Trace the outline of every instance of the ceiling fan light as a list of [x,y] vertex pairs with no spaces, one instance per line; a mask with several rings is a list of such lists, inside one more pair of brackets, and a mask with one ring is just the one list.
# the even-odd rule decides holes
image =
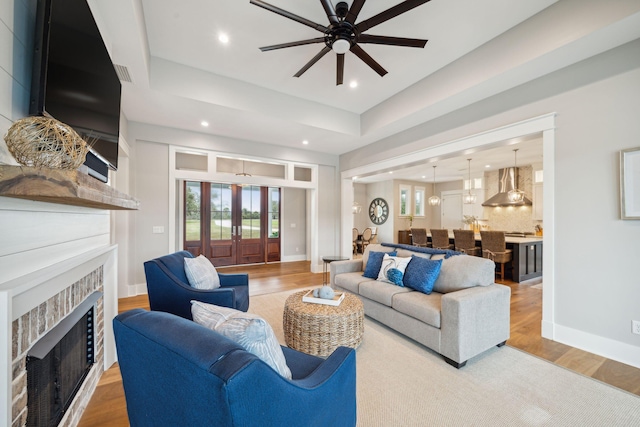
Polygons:
[[335,53],[339,54],[343,54],[350,50],[351,44],[348,40],[340,38],[340,39],[335,40],[332,44],[332,48]]

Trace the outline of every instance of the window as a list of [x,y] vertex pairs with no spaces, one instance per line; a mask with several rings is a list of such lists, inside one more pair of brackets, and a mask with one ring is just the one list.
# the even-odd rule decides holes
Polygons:
[[260,218],[261,212],[261,192],[259,186],[244,186],[242,189],[242,235],[244,239],[260,238],[261,224]]
[[425,212],[425,191],[424,187],[415,187],[414,198],[415,203],[414,212],[414,216],[424,216]]
[[268,190],[268,238],[275,238],[279,237],[279,225],[280,215],[279,211],[280,205],[280,189],[269,187]]
[[400,193],[400,201],[399,206],[400,204],[399,216],[407,216],[411,215],[411,187],[406,185],[399,185]]

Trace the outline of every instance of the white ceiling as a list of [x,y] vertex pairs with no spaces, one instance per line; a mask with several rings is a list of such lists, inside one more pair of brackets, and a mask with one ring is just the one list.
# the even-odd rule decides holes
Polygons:
[[[576,62],[637,37],[634,22],[626,23],[629,36],[613,38],[600,29],[614,27],[632,8],[634,1],[625,1],[625,11],[590,1],[590,7],[576,7],[578,0],[482,0],[433,0],[371,29],[366,34],[429,39],[425,49],[366,44],[361,47],[389,72],[382,78],[352,53],[345,54],[345,85],[335,86],[336,55],[331,51],[299,78],[291,77],[323,47],[318,44],[261,52],[258,47],[322,36],[320,32],[242,0],[118,0],[107,2],[88,0],[116,64],[127,66],[132,82],[123,84],[122,111],[128,120],[230,138],[339,155],[415,128],[418,124]],[[320,0],[269,0],[269,3],[323,25],[329,24]],[[512,146],[476,154],[476,165],[489,163],[498,167],[510,166],[513,160]],[[398,4],[400,0],[367,0],[356,23]],[[466,157],[439,163],[443,176],[458,174],[467,166]],[[518,156],[519,165],[542,160],[539,140],[534,149],[522,149]],[[539,18],[551,9],[561,22]],[[424,171],[406,169],[406,177],[422,177]],[[581,43],[595,34],[607,43]],[[222,31],[231,39],[225,46],[217,40]],[[358,88],[350,88],[349,81],[358,80]],[[549,54],[557,54],[559,59],[548,61]],[[206,128],[200,124],[204,119],[211,124]],[[550,26],[541,29],[540,21]]]

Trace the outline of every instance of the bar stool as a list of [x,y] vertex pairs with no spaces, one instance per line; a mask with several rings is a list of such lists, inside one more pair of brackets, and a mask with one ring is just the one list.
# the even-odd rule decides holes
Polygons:
[[504,281],[504,265],[512,260],[512,250],[506,248],[505,235],[504,231],[480,231],[483,257],[491,260],[500,265],[500,278]]
[[448,229],[430,229],[431,236],[432,240],[432,247],[438,249],[453,249],[453,245],[450,244],[449,241]]
[[465,253],[472,256],[481,256],[481,248],[476,246],[475,245],[475,236],[473,230],[453,229],[454,236],[454,240],[455,250]]
[[422,247],[426,247],[428,246],[427,241],[427,236],[426,229],[424,228],[411,228],[412,242],[414,246]]

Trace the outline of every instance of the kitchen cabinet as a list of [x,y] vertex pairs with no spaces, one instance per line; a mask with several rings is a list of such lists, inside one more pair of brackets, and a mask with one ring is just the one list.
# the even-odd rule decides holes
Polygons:
[[400,244],[404,244],[411,245],[412,241],[411,237],[410,230],[399,230],[398,233],[398,243]]
[[542,269],[543,243],[540,239],[539,241],[523,243],[511,243],[507,242],[507,249],[512,249],[512,263],[513,267],[512,274],[512,281],[519,282],[542,276]]

